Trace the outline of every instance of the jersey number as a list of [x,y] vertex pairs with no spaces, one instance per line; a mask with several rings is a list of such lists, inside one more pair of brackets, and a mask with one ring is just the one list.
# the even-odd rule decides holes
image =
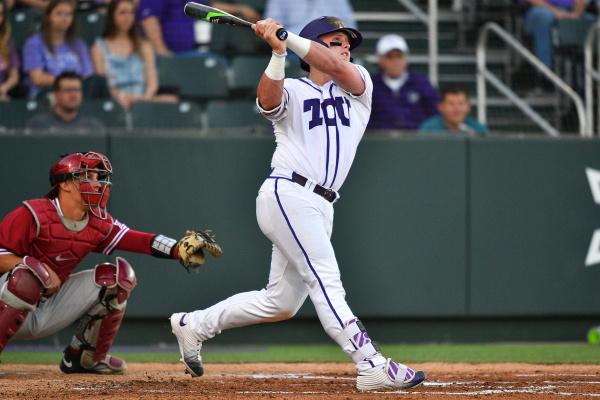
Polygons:
[[[304,101],[304,112],[311,112],[311,118],[309,122],[309,130],[321,125],[322,125],[324,121],[326,126],[336,126],[336,114],[343,126],[350,126],[349,111],[350,107],[350,103],[348,99],[340,96],[341,97],[328,98],[321,102],[319,98],[308,99]],[[348,112],[348,117],[344,107],[344,103],[346,104]]]

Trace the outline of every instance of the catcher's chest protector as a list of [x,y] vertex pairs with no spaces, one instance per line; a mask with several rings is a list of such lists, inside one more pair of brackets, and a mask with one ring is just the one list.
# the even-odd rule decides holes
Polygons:
[[78,232],[67,229],[63,223],[53,203],[48,199],[36,199],[23,202],[33,215],[37,225],[37,235],[32,243],[28,254],[47,264],[58,275],[63,283],[84,257],[96,248],[110,233],[113,227],[112,220],[110,216],[104,221],[89,213],[89,220],[86,226]]

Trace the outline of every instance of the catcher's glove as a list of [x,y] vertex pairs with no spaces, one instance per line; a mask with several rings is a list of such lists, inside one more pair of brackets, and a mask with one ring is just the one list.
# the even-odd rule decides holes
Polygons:
[[191,268],[198,270],[201,265],[205,263],[206,259],[203,250],[205,250],[210,253],[213,257],[217,257],[222,256],[223,252],[220,246],[215,240],[214,234],[209,230],[201,231],[203,230],[193,231],[186,231],[186,236],[179,241],[176,245],[178,251],[180,263],[185,267],[189,273]]

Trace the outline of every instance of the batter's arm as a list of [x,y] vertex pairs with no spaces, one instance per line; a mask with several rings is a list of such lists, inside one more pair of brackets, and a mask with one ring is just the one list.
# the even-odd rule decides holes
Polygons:
[[266,21],[261,21],[254,26],[256,35],[267,42],[271,46],[273,53],[272,59],[260,79],[257,91],[257,96],[259,104],[265,111],[275,110],[281,103],[283,94],[284,82],[284,67],[286,50],[287,50],[286,42],[279,40],[276,36],[276,32],[282,26],[275,21],[270,20]]
[[313,67],[330,75],[333,81],[339,86],[347,92],[351,93],[356,96],[363,94],[366,88],[365,82],[358,70],[353,64],[338,57],[326,47],[315,42],[311,41],[309,51],[302,59]]

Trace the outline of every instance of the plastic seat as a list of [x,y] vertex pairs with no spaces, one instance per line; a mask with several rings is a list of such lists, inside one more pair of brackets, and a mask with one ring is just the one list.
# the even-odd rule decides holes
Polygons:
[[96,38],[101,36],[104,30],[105,22],[105,15],[95,11],[79,11],[76,15],[78,27],[82,38],[89,47],[94,44]]
[[200,107],[193,103],[184,101],[177,103],[143,102],[139,102],[134,104],[131,109],[132,128],[136,129],[170,129],[174,128],[197,129],[202,129],[202,113]]
[[234,127],[255,129],[258,128],[265,129],[269,127],[271,123],[259,114],[254,101],[250,100],[238,100],[236,101],[213,101],[208,104],[207,109],[208,128],[234,128]]
[[31,100],[10,100],[12,101],[0,102],[0,131],[4,131],[12,129],[23,129],[31,118],[39,113],[46,112],[48,109],[39,102]]
[[37,32],[38,32],[42,13],[34,9],[28,9],[24,8],[22,9],[15,10],[10,13],[11,30],[12,29],[11,35],[17,48],[21,49],[27,38]]
[[269,57],[253,56],[240,56],[233,59],[232,66],[232,78],[230,84],[230,89],[235,90],[246,90],[254,92],[265,69],[269,62]]
[[270,47],[263,41],[256,37],[253,31],[246,28],[222,25],[212,25],[211,40],[209,46],[211,51],[215,53],[233,57],[244,54],[250,55],[259,53],[270,54]]
[[95,117],[103,123],[106,127],[113,128],[126,128],[126,114],[123,108],[116,102],[112,100],[84,100],[81,107],[81,113],[87,116]]
[[207,55],[186,57],[163,57],[159,58],[158,66],[159,72],[159,81],[162,86],[174,86],[179,88],[179,95],[183,97],[192,98],[195,100],[207,100],[227,97],[228,91],[226,74],[227,66],[224,60],[220,57],[208,53]]

